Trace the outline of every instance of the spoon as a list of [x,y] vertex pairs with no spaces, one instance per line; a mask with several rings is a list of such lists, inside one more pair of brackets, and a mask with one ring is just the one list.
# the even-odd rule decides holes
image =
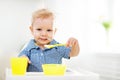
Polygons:
[[49,48],[53,48],[59,46],[66,46],[66,44],[56,44],[52,45],[44,45],[44,47]]

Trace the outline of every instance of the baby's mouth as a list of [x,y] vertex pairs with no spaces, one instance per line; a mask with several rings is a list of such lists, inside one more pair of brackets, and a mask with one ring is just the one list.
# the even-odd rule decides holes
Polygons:
[[40,40],[45,41],[49,40],[49,41],[53,40],[50,38],[40,38]]
[[48,39],[46,38],[40,38],[40,40],[45,41]]

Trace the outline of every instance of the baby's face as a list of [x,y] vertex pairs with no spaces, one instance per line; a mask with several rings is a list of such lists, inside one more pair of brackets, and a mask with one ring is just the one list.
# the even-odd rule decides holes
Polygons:
[[34,21],[33,26],[30,27],[30,28],[35,40],[37,41],[35,42],[39,45],[45,45],[49,43],[53,38],[55,31],[55,29],[53,27],[53,19],[54,18],[51,17],[43,19],[39,18]]

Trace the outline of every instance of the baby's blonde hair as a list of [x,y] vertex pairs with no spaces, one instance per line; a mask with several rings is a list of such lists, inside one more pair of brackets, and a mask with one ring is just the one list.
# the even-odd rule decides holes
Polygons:
[[42,9],[35,11],[32,16],[32,25],[34,23],[35,19],[40,18],[44,19],[47,18],[52,17],[54,20],[54,16],[52,12],[47,9]]

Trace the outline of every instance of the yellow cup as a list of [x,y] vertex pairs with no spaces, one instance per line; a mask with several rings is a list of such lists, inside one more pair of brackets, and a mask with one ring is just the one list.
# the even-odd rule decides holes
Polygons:
[[28,65],[27,60],[27,58],[23,57],[14,57],[10,59],[11,66],[12,70],[12,74],[15,75],[24,75],[26,73],[27,63]]

